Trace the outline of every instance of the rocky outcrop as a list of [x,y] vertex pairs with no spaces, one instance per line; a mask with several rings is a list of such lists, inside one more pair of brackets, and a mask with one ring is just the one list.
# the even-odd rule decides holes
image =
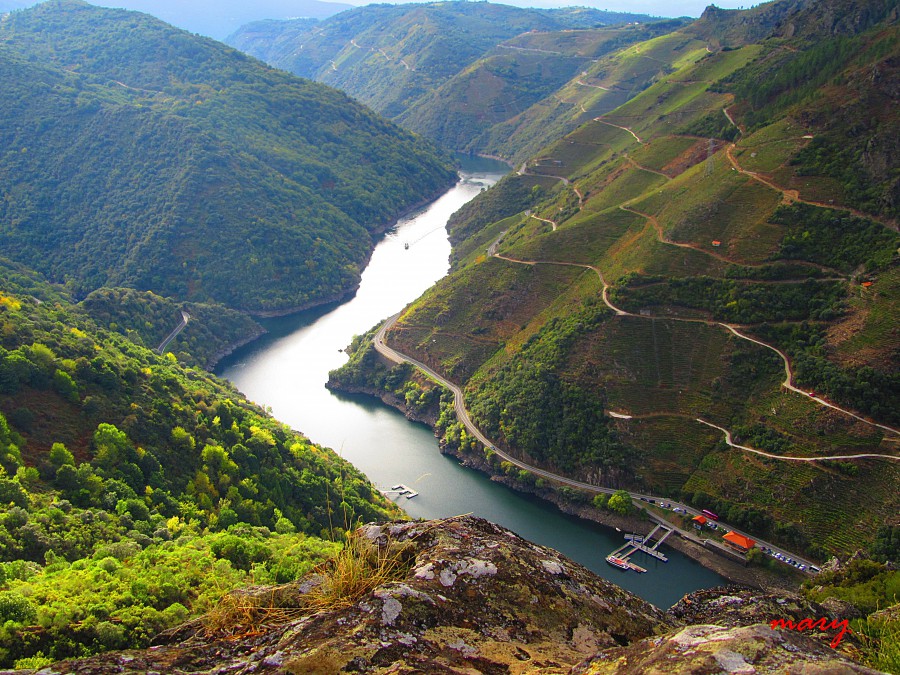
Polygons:
[[877,672],[853,662],[802,634],[774,630],[763,623],[749,626],[732,628],[715,625],[698,625],[690,626],[658,638],[645,639],[627,647],[607,650],[572,671],[573,675],[642,675],[649,673],[741,674],[746,675],[768,673],[794,673],[806,675],[873,674]]
[[[253,588],[226,598],[212,620],[192,622],[159,638],[158,645],[147,650],[115,653],[53,665],[46,673],[392,673],[511,673],[782,672],[796,665],[808,672],[868,672],[829,648],[798,633],[775,631],[758,621],[771,619],[770,607],[744,589],[722,589],[688,597],[667,614],[546,547],[535,545],[500,527],[479,518],[464,516],[450,519],[364,526],[355,536],[363,552],[399,552],[391,575],[357,596],[312,602],[311,598],[333,581],[335,572],[327,569],[281,588]],[[798,616],[809,609],[792,600]],[[685,628],[685,619],[702,622]],[[777,598],[771,607],[784,608]]]

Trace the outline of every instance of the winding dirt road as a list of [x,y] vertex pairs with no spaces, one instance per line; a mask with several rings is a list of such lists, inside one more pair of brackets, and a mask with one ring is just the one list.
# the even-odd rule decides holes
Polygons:
[[645,143],[629,128],[611,123],[606,121],[599,117],[593,119],[593,121],[597,122],[613,127],[623,130],[627,132],[633,136],[636,141],[642,145]]

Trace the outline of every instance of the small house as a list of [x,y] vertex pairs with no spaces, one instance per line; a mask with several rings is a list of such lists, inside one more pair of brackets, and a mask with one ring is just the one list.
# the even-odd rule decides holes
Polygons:
[[756,541],[730,530],[723,538],[726,544],[732,548],[742,553],[746,553],[755,546]]

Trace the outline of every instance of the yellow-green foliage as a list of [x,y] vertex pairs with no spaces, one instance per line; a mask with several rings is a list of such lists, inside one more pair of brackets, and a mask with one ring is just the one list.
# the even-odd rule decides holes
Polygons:
[[[779,193],[734,170],[721,150],[713,157],[711,174],[705,162],[697,165],[644,199],[635,201],[632,205],[636,210],[655,215],[667,236],[677,242],[690,243],[710,252],[726,256],[738,262],[762,262],[775,251],[783,234],[782,229],[767,222],[781,200]],[[720,247],[712,245],[713,240],[722,242]]]
[[11,665],[13,660],[42,653],[57,659],[111,649],[146,647],[155,634],[216,608],[229,591],[250,583],[284,583],[298,578],[340,550],[337,544],[298,534],[275,534],[266,529],[238,526],[218,534],[200,533],[193,524],[173,523],[167,536],[175,538],[143,548],[130,538],[98,547],[92,556],[70,562],[50,554],[46,566],[0,563],[0,609],[4,606],[2,598],[25,598],[27,612],[0,628],[4,648],[0,649],[0,663]]
[[773,172],[787,163],[803,147],[810,142],[802,137],[807,134],[806,130],[796,122],[786,117],[773,124],[765,126],[739,141],[733,155],[745,170],[757,172]]
[[698,140],[694,138],[683,136],[670,136],[655,137],[643,146],[630,150],[629,155],[639,164],[661,172],[667,165],[693,146],[697,144]]

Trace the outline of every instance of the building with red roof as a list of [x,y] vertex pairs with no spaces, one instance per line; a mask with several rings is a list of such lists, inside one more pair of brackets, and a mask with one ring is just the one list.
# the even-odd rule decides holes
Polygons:
[[732,531],[730,531],[722,537],[728,545],[735,549],[745,553],[754,547],[756,543],[755,541],[749,538]]

